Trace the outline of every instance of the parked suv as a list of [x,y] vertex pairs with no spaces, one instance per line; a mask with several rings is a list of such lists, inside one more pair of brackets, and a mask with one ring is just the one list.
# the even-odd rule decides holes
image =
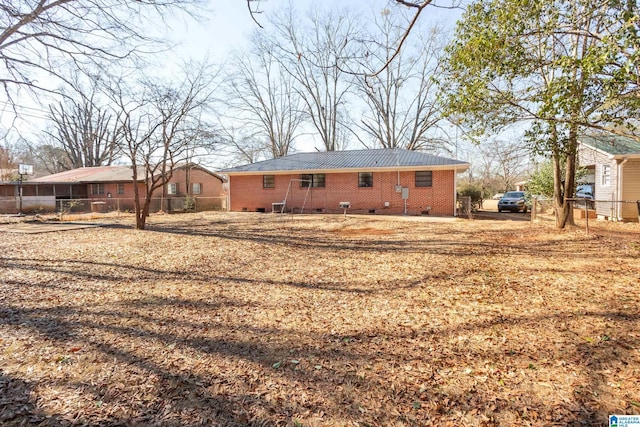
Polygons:
[[581,184],[583,185],[578,185],[576,189],[576,193],[575,197],[579,199],[587,199],[585,200],[580,200],[576,202],[576,206],[581,206],[583,207],[586,202],[588,208],[593,208],[594,204],[594,197],[593,186],[590,184]]
[[585,184],[581,185],[578,185],[576,189],[576,198],[585,198],[590,200],[594,200],[593,189],[592,185],[590,184]]
[[515,212],[521,211],[526,214],[528,208],[527,203],[525,199],[525,193],[522,191],[511,191],[506,193],[505,193],[503,197],[499,200],[498,205],[498,212],[502,212],[503,210]]

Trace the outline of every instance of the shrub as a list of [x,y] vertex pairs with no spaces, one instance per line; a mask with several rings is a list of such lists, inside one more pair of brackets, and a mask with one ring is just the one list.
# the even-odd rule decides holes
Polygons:
[[473,184],[467,184],[459,189],[458,194],[460,196],[467,197],[471,197],[471,206],[474,210],[482,206],[483,197],[482,196],[482,192],[481,188],[477,185]]

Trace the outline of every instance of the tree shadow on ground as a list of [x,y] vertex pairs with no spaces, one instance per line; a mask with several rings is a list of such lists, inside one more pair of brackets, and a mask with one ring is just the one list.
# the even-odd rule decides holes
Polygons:
[[0,370],[0,425],[7,426],[15,426],[32,424],[35,425],[57,425],[60,421],[41,410],[37,407],[32,396],[32,385],[26,381],[11,376]]
[[[491,289],[482,291],[495,278],[480,264],[448,272],[433,266],[403,284],[364,282],[358,286],[336,280],[320,284],[304,277],[297,281],[246,276],[241,265],[227,275],[179,268],[134,266],[121,259],[106,262],[14,257],[0,259],[0,268],[25,273],[1,284],[0,330],[8,333],[2,345],[28,337],[22,349],[25,357],[4,377],[25,383],[15,388],[16,401],[24,401],[24,385],[30,389],[25,411],[12,418],[19,426],[44,413],[55,423],[102,425],[298,425],[348,425],[544,425],[571,426],[605,424],[607,414],[634,410],[597,397],[607,395],[606,372],[637,365],[638,336],[628,333],[639,329],[637,309],[611,301],[598,310],[570,306],[532,312],[526,278],[517,277],[508,289],[522,299],[518,314],[504,314],[483,306],[474,314],[464,315],[459,323],[448,318],[469,309],[471,297],[462,296],[441,312],[433,311],[427,322],[406,325],[402,319],[410,314],[395,310],[377,323],[343,326],[337,317],[317,326],[312,318],[296,324],[318,295],[329,295],[313,315],[341,311],[341,299],[368,305],[377,294],[385,301],[410,297],[401,291],[415,288],[434,298],[423,301],[425,314],[446,299],[444,284],[455,283],[456,290],[475,290],[497,301],[504,297]],[[284,230],[269,231],[252,240],[261,228],[203,231],[193,235],[187,226],[182,234],[269,245],[270,239],[285,248],[329,250],[336,244],[340,250],[357,251],[360,245],[375,248],[375,240],[342,237],[329,233],[300,246],[301,234]],[[487,244],[450,242],[443,231],[432,241],[416,245],[418,251],[439,255],[449,255],[452,245],[464,254],[486,253]],[[518,240],[496,247],[491,254],[565,253],[552,242],[535,242],[523,245]],[[53,389],[61,396],[77,393],[85,400],[65,404],[62,411],[47,409],[58,397],[45,394],[44,389]],[[270,302],[267,295],[254,299],[252,293],[281,287],[303,292]],[[52,372],[28,383],[25,364],[42,360]],[[393,235],[389,246],[370,250],[381,256],[412,245]],[[160,296],[148,290],[156,282],[170,281],[178,288],[173,295]],[[555,386],[550,376],[570,370],[574,383]],[[488,273],[486,284],[461,283],[467,273]],[[81,299],[106,291],[118,294],[112,299]],[[237,298],[227,290],[235,286],[247,286],[248,292]],[[542,392],[535,383],[540,377],[551,392]],[[497,237],[515,238],[514,233],[497,233]],[[8,360],[10,352],[0,352],[0,360]],[[581,326],[588,325],[588,336],[581,335]]]
[[[521,238],[527,234],[527,230],[520,230],[516,233],[512,230],[493,231],[494,241],[486,241],[486,230],[464,232],[465,239],[452,238],[452,231],[448,229],[439,231],[435,229],[428,232],[436,237],[428,240],[412,239],[411,233],[404,232],[400,235],[380,236],[370,236],[365,233],[359,236],[342,236],[333,231],[317,231],[313,239],[306,238],[306,230],[288,229],[281,227],[270,228],[268,223],[265,227],[240,227],[230,228],[212,223],[205,227],[200,225],[196,227],[183,223],[172,223],[164,225],[158,224],[148,227],[147,231],[187,236],[197,236],[215,239],[255,243],[264,246],[266,251],[278,248],[307,251],[326,251],[332,253],[339,251],[355,251],[365,253],[419,253],[462,257],[480,253],[488,255],[518,254],[536,256],[543,255],[547,257],[556,254],[566,259],[577,258],[578,254],[569,253],[558,247],[557,242],[548,240],[526,241]],[[590,238],[584,236],[583,240],[590,243]]]
[[[553,369],[552,362],[538,362],[540,351],[525,342],[482,348],[446,342],[450,337],[481,335],[497,329],[551,327],[575,314],[570,311],[551,315],[509,317],[501,315],[458,325],[421,330],[399,331],[366,329],[344,336],[327,333],[298,332],[284,328],[258,328],[235,321],[231,323],[210,323],[205,315],[218,307],[187,300],[173,299],[156,299],[152,301],[136,300],[101,310],[64,306],[47,309],[4,307],[0,310],[0,325],[26,329],[65,349],[83,343],[98,365],[110,361],[133,382],[114,389],[113,384],[94,378],[76,380],[62,379],[64,387],[73,389],[108,408],[120,407],[120,412],[106,412],[95,406],[88,408],[73,423],[105,424],[226,425],[269,425],[290,422],[297,416],[325,414],[318,419],[347,420],[375,425],[388,425],[399,422],[417,426],[433,420],[452,420],[466,426],[475,416],[493,426],[505,418],[521,425],[592,425],[604,422],[607,413],[613,413],[616,408],[606,407],[595,398],[604,386],[601,371],[614,361],[634,359],[632,353],[639,343],[637,339],[622,335],[590,346],[559,329],[556,334],[572,343],[560,349],[554,357],[569,364],[584,381],[584,395],[577,395],[570,401],[549,403],[535,392],[518,388],[515,393],[498,393],[469,376],[458,383],[448,383],[448,376],[467,367],[478,370],[478,361],[492,360],[497,369],[484,374],[494,381],[502,381],[508,369],[536,365],[535,369]],[[20,423],[50,415],[35,406],[30,384],[5,376],[4,400],[17,403],[8,422]],[[580,321],[600,319],[620,323],[616,330],[631,330],[639,319],[636,315],[620,311],[580,313]],[[229,372],[214,366],[194,369],[179,362],[195,353],[206,360],[228,366]],[[162,313],[182,308],[197,308],[190,321],[162,318]],[[413,374],[415,383],[393,379],[408,366],[425,367],[424,372]],[[148,389],[148,400],[140,399],[135,390],[140,387]],[[450,347],[441,355],[424,349]],[[70,354],[68,364],[73,366],[75,356]],[[377,399],[385,403],[379,407],[372,405]],[[49,425],[57,425],[54,418],[47,418]],[[383,338],[393,332],[391,343]],[[127,381],[120,376],[115,382]]]

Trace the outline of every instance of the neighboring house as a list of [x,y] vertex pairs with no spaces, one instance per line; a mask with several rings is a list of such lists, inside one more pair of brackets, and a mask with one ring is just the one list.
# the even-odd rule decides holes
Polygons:
[[[96,209],[106,208],[124,210],[133,210],[134,188],[131,166],[100,166],[74,169],[22,182],[22,201],[24,210],[39,208],[46,210],[55,210],[61,201],[71,201],[86,200]],[[156,210],[162,205],[167,210],[184,210],[185,197],[189,195],[196,199],[198,210],[226,209],[226,196],[223,188],[224,178],[197,165],[183,165],[175,168],[171,178],[163,188],[157,190],[152,196],[157,205]],[[19,182],[5,182],[0,184],[0,211],[15,211],[17,201],[19,197]],[[137,182],[140,193],[144,198],[144,173]]]
[[361,150],[301,153],[223,170],[229,177],[230,210],[268,212],[285,210],[289,212],[342,212],[341,203],[348,202],[350,212],[385,214],[426,214],[451,216],[456,214],[456,174],[468,169],[469,163],[419,152],[400,149],[371,149]]
[[186,196],[190,196],[197,204],[196,208],[200,211],[227,209],[227,200],[225,188],[226,179],[220,175],[195,164],[183,165],[174,168],[171,179],[165,184],[163,197],[170,199],[179,199],[180,201],[169,206],[168,210],[176,209],[181,210],[182,208],[180,204]]
[[579,137],[578,156],[578,165],[587,169],[586,177],[581,179],[581,184],[592,184],[594,188],[594,194],[596,214],[601,218],[629,221],[638,221],[638,208],[636,201],[640,200],[640,142],[630,138],[612,135],[594,135]]
[[[514,190],[517,191],[526,191],[527,182],[529,181],[523,180],[525,181],[521,181],[514,183]],[[508,189],[507,189],[508,191],[510,190]]]

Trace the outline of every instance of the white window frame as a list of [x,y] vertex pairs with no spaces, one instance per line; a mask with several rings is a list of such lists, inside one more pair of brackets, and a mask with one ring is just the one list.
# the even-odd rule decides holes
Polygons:
[[601,170],[601,186],[604,187],[609,187],[611,184],[611,166],[609,165],[602,165]]
[[202,193],[202,184],[200,183],[192,183],[192,194],[194,195],[198,195]]
[[170,195],[177,195],[178,193],[178,183],[168,183],[167,186],[167,194]]

